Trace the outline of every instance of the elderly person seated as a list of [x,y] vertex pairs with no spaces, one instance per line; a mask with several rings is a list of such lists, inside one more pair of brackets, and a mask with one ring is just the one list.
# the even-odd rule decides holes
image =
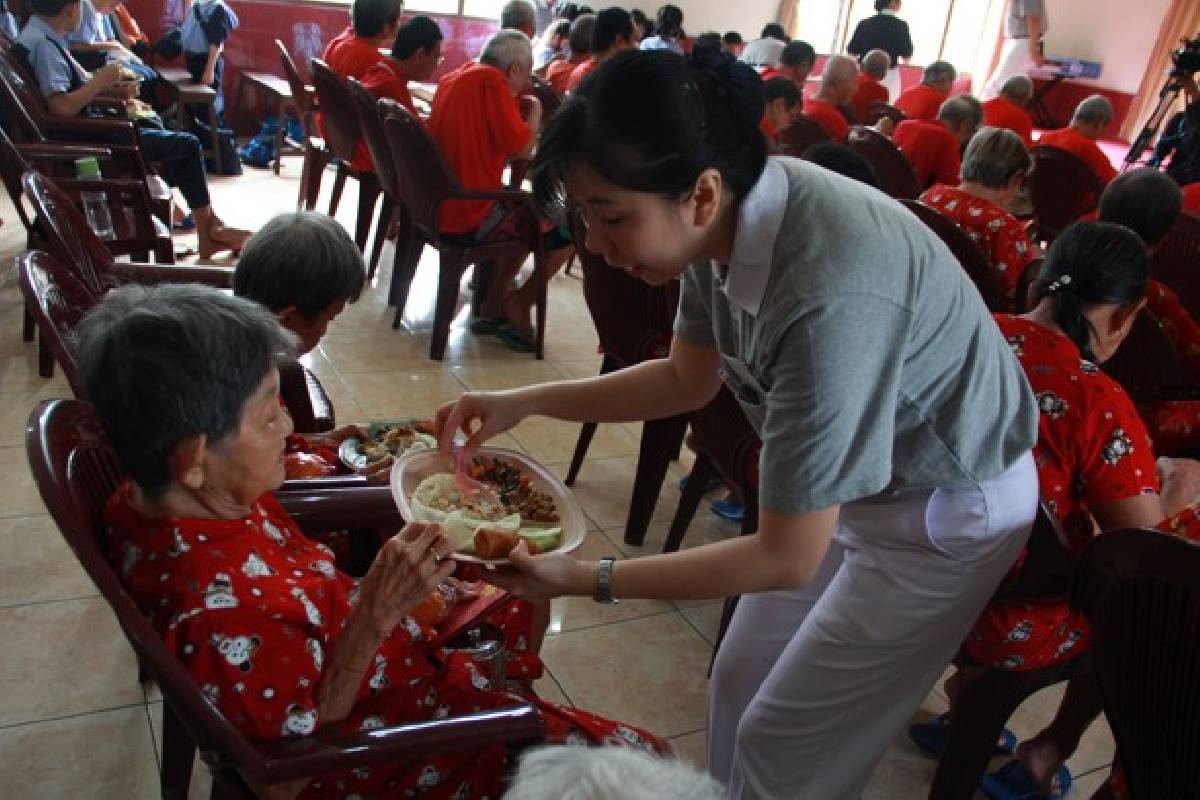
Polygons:
[[391,57],[380,62],[369,68],[361,80],[363,86],[377,98],[389,98],[401,104],[417,117],[417,109],[407,84],[412,81],[429,81],[442,59],[442,33],[437,23],[427,16],[416,16],[407,22],[397,31],[391,50]]
[[778,65],[784,48],[791,40],[783,26],[778,23],[768,23],[763,28],[759,39],[753,40],[745,44],[738,59],[755,67],[774,67]]
[[625,748],[543,747],[524,753],[510,789],[504,795],[505,800],[549,800],[554,797],[574,800],[722,800],[727,794],[718,782],[680,761],[660,758]]
[[983,251],[1003,282],[1010,300],[1014,299],[1017,286],[1026,268],[1037,257],[1037,250],[1030,241],[1023,225],[1007,210],[1020,192],[1032,166],[1032,160],[1021,138],[1011,130],[984,126],[971,138],[964,155],[961,168],[961,183],[957,186],[937,185],[926,191],[920,199],[959,225]]
[[[290,356],[294,340],[265,309],[249,301],[203,287],[166,285],[153,288],[129,287],[112,291],[80,325],[80,367],[96,412],[129,479],[110,498],[105,514],[111,557],[128,590],[214,706],[242,733],[257,740],[308,735],[325,725],[361,729],[428,720],[530,700],[542,711],[550,741],[619,741],[658,747],[656,738],[581,712],[537,701],[522,686],[541,672],[528,603],[510,599],[484,617],[500,628],[513,657],[506,673],[519,683],[506,687],[467,654],[433,646],[435,629],[413,617],[419,606],[454,570],[450,544],[439,525],[412,523],[386,543],[361,582],[336,570],[329,551],[304,536],[270,493],[283,481],[285,442],[292,425],[278,398],[278,358]],[[272,788],[274,797],[327,797],[336,785],[338,796],[499,797],[506,750],[501,744],[468,752],[331,775]]]
[[900,94],[893,104],[911,120],[934,120],[942,104],[950,95],[957,73],[955,67],[948,62],[939,60],[932,63],[926,67],[920,84]]
[[[506,162],[532,156],[542,116],[540,103],[526,96],[519,104],[516,96],[529,85],[532,57],[529,41],[521,32],[501,30],[485,43],[479,62],[470,62],[443,78],[435,95],[428,127],[445,160],[465,189],[500,190]],[[516,238],[527,225],[539,225],[547,256],[547,280],[564,264],[573,244],[565,226],[528,218],[528,213],[518,208],[506,208],[491,201],[457,200],[441,204],[439,223],[443,235],[469,244]],[[532,353],[534,346],[530,315],[537,296],[537,285],[531,280],[513,291],[512,282],[525,259],[521,258],[498,268],[471,328],[474,333],[497,336],[515,350]],[[594,15],[584,15],[576,19],[576,25],[587,17],[589,28]],[[522,106],[528,109],[523,118]]]
[[882,81],[887,75],[890,56],[885,50],[875,49],[867,53],[862,60],[858,84],[849,104],[858,123],[866,123],[869,110],[874,103],[886,103],[889,99],[889,91]]
[[521,31],[532,41],[537,37],[537,8],[531,0],[509,0],[501,8],[499,16],[499,28]]
[[795,118],[802,110],[802,98],[799,88],[789,78],[775,77],[764,81],[764,113],[760,127],[767,139],[769,148],[775,144],[777,136],[790,125]]
[[998,96],[982,103],[984,124],[993,127],[1010,129],[1021,137],[1027,148],[1033,148],[1032,132],[1034,125],[1032,116],[1027,109],[1034,95],[1034,83],[1028,76],[1018,75],[1010,78],[1003,84]]
[[587,62],[591,52],[591,44],[596,15],[591,13],[579,15],[572,23],[568,39],[569,45],[569,58],[552,62],[546,69],[545,78],[558,95],[566,94],[568,84],[575,70]]
[[784,77],[793,81],[802,92],[808,77],[814,67],[816,59],[816,53],[812,46],[806,42],[799,40],[789,41],[782,49],[778,64],[769,67],[762,72],[761,76],[764,81],[776,77]]
[[968,95],[960,95],[943,102],[935,120],[911,119],[903,121],[894,130],[893,141],[913,166],[920,187],[927,187],[935,183],[958,185],[961,162],[960,152],[979,127],[982,117],[981,105],[977,99]]
[[1114,110],[1111,101],[1103,95],[1093,94],[1079,103],[1068,127],[1044,133],[1038,141],[1038,145],[1055,147],[1071,153],[1085,162],[1093,172],[1102,185],[1106,186],[1117,174],[1110,160],[1096,143],[1113,120]]
[[821,86],[816,96],[805,103],[803,110],[806,115],[818,123],[826,132],[832,141],[839,143],[844,141],[849,130],[849,122],[839,109],[849,104],[858,87],[858,65],[854,58],[835,54],[828,59],[823,70]]

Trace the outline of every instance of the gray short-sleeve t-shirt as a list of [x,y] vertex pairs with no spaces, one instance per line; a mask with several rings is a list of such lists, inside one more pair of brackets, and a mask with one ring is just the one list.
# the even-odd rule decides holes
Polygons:
[[1043,36],[1048,29],[1048,22],[1044,0],[1010,0],[1005,20],[1005,37],[1010,38],[1029,38],[1028,16],[1038,16]]
[[1037,407],[1024,375],[975,289],[947,248],[912,214],[882,193],[800,160],[774,157],[741,207],[729,271],[709,261],[694,263],[684,275],[675,335],[689,342],[718,346],[725,380],[763,440],[760,470],[760,504],[778,513],[803,513],[851,501],[996,477],[1035,444]]

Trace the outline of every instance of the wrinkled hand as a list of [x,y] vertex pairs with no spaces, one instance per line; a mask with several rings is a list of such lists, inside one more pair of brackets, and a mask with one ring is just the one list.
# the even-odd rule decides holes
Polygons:
[[357,474],[365,477],[369,485],[387,485],[390,480],[390,476],[391,468],[394,463],[394,457],[390,455],[376,462],[370,463],[356,471]]
[[895,130],[895,123],[890,117],[884,116],[879,119],[875,127],[882,134],[890,138]]
[[1159,457],[1157,464],[1163,489],[1163,495],[1178,498],[1187,503],[1194,503],[1200,499],[1200,462],[1192,459]]
[[593,593],[596,577],[595,566],[581,562],[566,553],[552,552],[542,555],[530,555],[527,543],[523,541],[508,555],[512,568],[480,571],[479,578],[510,592],[515,596],[531,600],[544,600],[566,595],[587,595]]
[[400,533],[390,539],[380,550],[362,582],[359,602],[360,608],[368,614],[380,642],[388,637],[407,613],[420,602],[454,571],[455,562],[449,557],[454,550],[438,524],[422,522],[408,523]]
[[355,423],[337,428],[323,434],[307,436],[309,442],[314,445],[329,447],[336,450],[346,439],[353,437],[366,440],[367,436],[365,429]]
[[122,65],[116,62],[110,62],[92,72],[92,79],[97,82],[102,88],[106,88],[117,82],[121,77]]
[[434,420],[434,435],[438,439],[441,452],[449,458],[455,434],[461,430],[467,437],[464,447],[464,458],[467,463],[485,441],[513,427],[526,416],[504,393],[492,393],[481,392],[463,394],[458,400],[446,404],[439,408]]

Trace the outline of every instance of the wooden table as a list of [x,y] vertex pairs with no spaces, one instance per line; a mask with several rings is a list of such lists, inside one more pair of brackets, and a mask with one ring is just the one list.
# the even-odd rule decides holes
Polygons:
[[186,132],[189,128],[186,108],[188,104],[202,105],[206,107],[210,132],[210,141],[206,149],[212,159],[216,174],[223,174],[223,165],[219,137],[219,126],[215,108],[216,92],[212,87],[194,82],[186,69],[174,67],[163,67],[158,69],[163,78],[176,86],[179,92],[179,100],[177,104],[176,125],[178,130]]
[[285,79],[270,73],[250,71],[241,71],[238,84],[237,99],[241,99],[244,89],[248,86],[256,91],[264,101],[264,113],[273,101],[276,109],[276,117],[274,173],[279,176],[281,169],[281,160],[284,147],[287,109],[297,107],[291,91],[290,85]]

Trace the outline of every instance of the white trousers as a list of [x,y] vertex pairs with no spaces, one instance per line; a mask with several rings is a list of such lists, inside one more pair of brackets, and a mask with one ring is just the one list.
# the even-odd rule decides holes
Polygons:
[[716,660],[709,689],[708,759],[711,773],[728,785],[728,796],[737,800],[857,799],[878,760],[927,695],[1022,548],[1031,528],[1038,500],[1038,483],[1033,458],[1028,454],[995,480],[910,494],[891,501],[843,505],[832,545],[815,581],[804,589],[746,595],[741,599]]
[[894,105],[901,92],[901,77],[898,67],[889,68],[881,83],[888,91],[888,103]]
[[1030,54],[1030,43],[1028,39],[1005,39],[999,60],[995,69],[991,76],[980,92],[979,98],[982,102],[998,97],[1003,84],[1010,78],[1017,75],[1029,75],[1031,70],[1035,69],[1036,65]]

